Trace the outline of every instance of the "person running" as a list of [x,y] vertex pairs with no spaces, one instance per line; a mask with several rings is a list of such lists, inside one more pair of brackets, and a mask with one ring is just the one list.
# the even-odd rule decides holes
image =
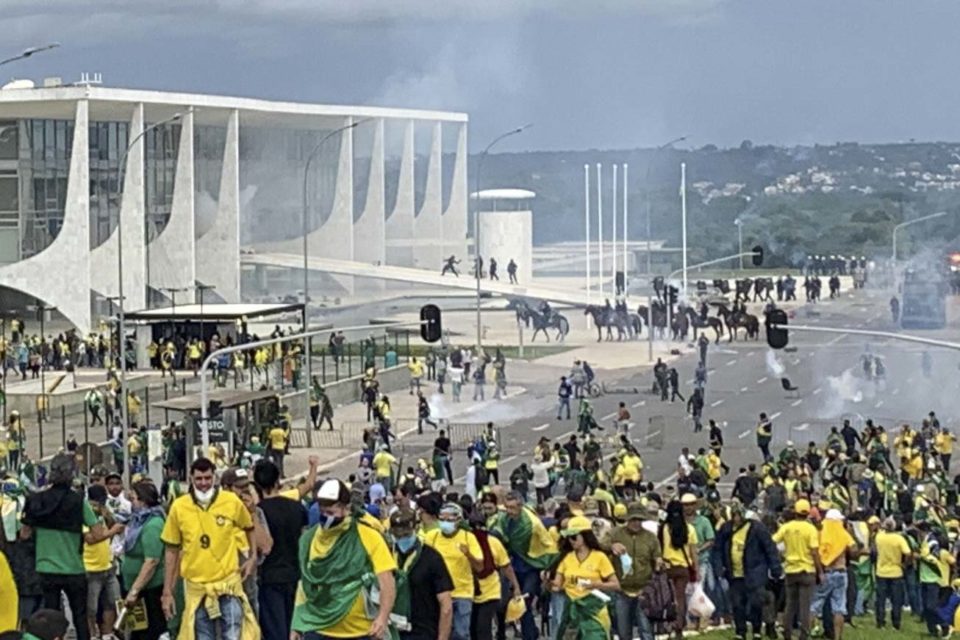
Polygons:
[[498,268],[498,264],[495,258],[491,257],[489,263],[489,279],[499,281],[499,277],[497,272]]
[[772,423],[768,418],[766,413],[759,413],[759,421],[756,430],[756,441],[765,462],[772,460],[772,456],[770,452],[770,444],[772,440]]
[[509,276],[509,280],[510,284],[518,284],[517,273],[518,266],[512,258],[507,265],[507,271]]
[[459,273],[456,268],[456,264],[460,264],[460,261],[456,259],[455,255],[451,255],[450,257],[445,260],[441,273],[441,277],[445,275],[449,272],[453,274],[454,276],[459,277]]
[[421,391],[417,391],[418,405],[418,434],[423,434],[423,425],[426,424],[431,426],[437,431],[439,427],[437,422],[431,419],[431,408],[426,398]]
[[560,420],[564,409],[566,410],[566,419],[569,420],[571,416],[570,403],[570,399],[573,394],[572,388],[566,376],[562,376],[559,384],[557,393],[558,399],[557,420]]

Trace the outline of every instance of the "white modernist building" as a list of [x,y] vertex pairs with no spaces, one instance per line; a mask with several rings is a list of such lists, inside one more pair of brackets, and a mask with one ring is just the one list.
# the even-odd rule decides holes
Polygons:
[[[0,287],[55,307],[80,330],[91,330],[97,313],[108,309],[120,290],[119,246],[122,242],[123,292],[127,310],[141,310],[173,298],[182,304],[199,300],[198,289],[204,287],[208,301],[240,302],[241,245],[265,251],[303,254],[303,227],[311,257],[439,270],[443,255],[467,253],[467,115],[456,113],[356,106],[337,106],[87,86],[49,86],[0,89]],[[306,160],[313,155],[311,168],[305,179]],[[178,120],[150,128],[180,113]]]

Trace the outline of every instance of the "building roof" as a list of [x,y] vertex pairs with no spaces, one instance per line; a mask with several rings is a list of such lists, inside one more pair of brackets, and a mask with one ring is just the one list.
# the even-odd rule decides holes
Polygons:
[[202,319],[207,322],[231,322],[244,318],[249,320],[293,312],[302,313],[303,303],[285,304],[213,304],[207,303],[202,306],[198,304],[188,304],[137,311],[125,314],[125,319],[129,321],[136,321],[148,323],[165,322],[180,320],[189,320],[198,321]]
[[470,194],[470,199],[477,199],[479,194],[479,200],[515,200],[536,198],[535,192],[523,189],[515,188],[499,188],[482,190]]
[[[247,404],[255,401],[278,396],[277,390],[246,390],[224,389],[208,389],[207,400],[219,402],[223,409],[229,409]],[[200,392],[153,403],[153,406],[163,409],[185,412],[200,412],[202,407],[201,396]]]

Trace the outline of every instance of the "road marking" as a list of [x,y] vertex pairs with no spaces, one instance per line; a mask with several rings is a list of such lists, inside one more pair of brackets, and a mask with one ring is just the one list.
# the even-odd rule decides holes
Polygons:
[[882,399],[875,404],[875,408],[880,408],[884,403],[884,401]]
[[656,485],[658,488],[666,485],[674,480],[678,477],[678,473],[676,472],[665,478]]
[[607,421],[613,418],[617,415],[617,412],[611,412],[610,414],[606,415],[601,418],[602,421]]
[[759,384],[762,384],[768,380],[769,379],[765,376],[757,380],[758,385]]
[[749,436],[751,432],[749,429],[739,434],[738,437],[739,439],[743,439]]
[[732,366],[736,364],[737,363],[737,359],[733,359],[733,360],[727,362],[726,365],[727,366]]
[[809,427],[809,423],[802,423],[802,424],[798,426],[796,430],[799,431],[804,431]]
[[740,390],[741,393],[746,392],[748,391],[748,387],[744,386],[746,387],[742,387]]
[[719,404],[723,404],[725,400],[723,399],[721,399],[711,403],[711,407],[715,407],[721,405]]
[[755,353],[755,351],[750,351],[746,354],[749,358],[749,356],[753,356]]
[[899,388],[897,388],[892,391],[892,395],[896,396],[899,392]]
[[802,399],[799,399],[790,404],[790,405],[795,407],[798,406],[802,403]]
[[780,416],[782,412],[777,412],[775,413],[769,417],[769,420],[772,421],[779,417]]
[[541,425],[533,428],[532,431],[537,432],[547,429],[550,425],[550,423],[545,423]]
[[715,371],[715,369],[708,369],[707,373],[709,374],[707,375],[713,374]]
[[661,434],[661,430],[657,430],[651,433],[650,433],[645,436],[645,439],[650,439],[655,437]]
[[685,384],[688,385],[693,384],[695,381],[695,379],[688,379]]
[[821,389],[822,388],[818,387],[814,389],[812,393],[815,395],[819,394],[821,391]]
[[632,407],[635,408],[643,406],[647,403],[646,402],[645,400],[642,400],[638,402],[633,404]]
[[849,334],[843,334],[841,335],[836,337],[830,340],[826,343],[824,344],[828,345],[832,345],[845,338]]

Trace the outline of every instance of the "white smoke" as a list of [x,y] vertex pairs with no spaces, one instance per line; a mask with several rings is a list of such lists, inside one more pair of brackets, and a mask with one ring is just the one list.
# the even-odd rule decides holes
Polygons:
[[771,376],[778,378],[782,378],[785,372],[785,368],[782,363],[778,360],[774,351],[771,349],[766,352],[766,363],[767,369]]

